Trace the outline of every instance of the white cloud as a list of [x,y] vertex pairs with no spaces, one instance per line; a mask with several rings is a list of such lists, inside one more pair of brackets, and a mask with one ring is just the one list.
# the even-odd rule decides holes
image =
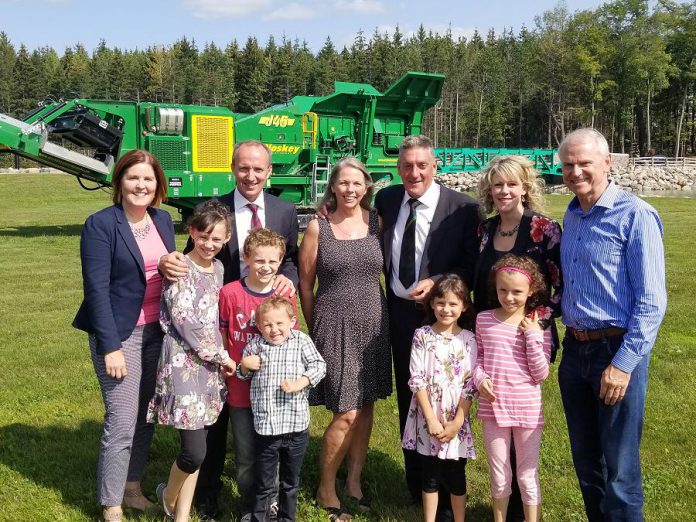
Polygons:
[[264,16],[264,20],[272,20],[276,19],[287,20],[305,20],[315,18],[319,16],[319,5],[302,5],[296,2],[293,2],[277,9],[266,16]]
[[184,4],[192,13],[195,17],[207,19],[232,18],[242,17],[257,12],[270,10],[272,6],[272,0],[184,0]]
[[364,13],[368,14],[381,13],[385,12],[385,7],[381,1],[373,0],[339,0],[334,4],[337,9],[347,11],[351,11],[359,13]]

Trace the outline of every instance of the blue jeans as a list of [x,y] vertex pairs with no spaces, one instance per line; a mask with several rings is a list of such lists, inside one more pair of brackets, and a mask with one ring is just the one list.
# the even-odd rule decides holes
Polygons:
[[612,406],[607,406],[599,398],[600,385],[602,373],[611,362],[622,341],[622,335],[598,341],[580,342],[567,334],[563,342],[563,356],[557,373],[568,427],[572,455],[589,522],[619,521],[624,522],[643,521],[643,502],[642,479],[639,451],[642,431],[649,361],[649,355],[645,357],[632,373],[629,384],[623,399]]
[[295,520],[299,488],[301,466],[309,441],[309,434],[308,430],[273,436],[256,435],[256,449],[257,453],[255,467],[256,499],[252,521],[263,522],[269,521],[269,511],[275,489],[275,482],[279,472],[278,505],[278,522],[290,522]]

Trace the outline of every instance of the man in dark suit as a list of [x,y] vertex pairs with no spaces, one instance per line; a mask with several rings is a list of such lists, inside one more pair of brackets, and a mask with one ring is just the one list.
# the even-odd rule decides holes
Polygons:
[[[224,266],[224,284],[235,281],[245,276],[248,270],[241,259],[240,251],[250,230],[261,227],[270,228],[284,237],[286,241],[286,254],[273,286],[278,293],[293,294],[298,284],[297,257],[298,224],[296,208],[292,205],[262,190],[271,173],[271,151],[258,141],[246,141],[235,144],[232,161],[232,169],[236,179],[236,189],[218,199],[229,207],[235,218],[230,241],[218,256]],[[197,507],[203,520],[212,520],[218,517],[217,500],[225,460],[228,418],[234,423],[252,422],[249,408],[231,408],[226,404],[217,421],[208,431],[206,458],[200,470],[196,491]],[[240,489],[253,487],[253,448],[248,447],[247,441],[235,440],[234,444],[238,478],[243,477],[244,484],[237,484]],[[168,279],[174,279],[184,274],[187,267],[179,262],[179,252],[163,257],[160,261],[160,269]],[[248,514],[253,506],[241,506],[242,514]]]
[[[471,287],[478,250],[477,228],[482,218],[478,203],[470,197],[435,183],[436,164],[432,141],[424,136],[409,136],[401,143],[397,168],[403,184],[384,188],[377,193],[375,205],[383,222],[383,243],[392,350],[396,384],[400,429],[402,436],[412,395],[408,385],[410,374],[409,367],[412,337],[415,329],[423,325],[424,311],[431,289],[444,273],[457,273]],[[417,503],[421,498],[420,460],[414,450],[404,450],[406,477],[409,492]],[[438,520],[450,520],[449,496],[441,493],[439,506],[446,507],[439,511]]]

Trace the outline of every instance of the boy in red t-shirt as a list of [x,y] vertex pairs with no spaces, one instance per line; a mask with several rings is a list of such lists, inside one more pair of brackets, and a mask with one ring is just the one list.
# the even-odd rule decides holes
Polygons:
[[[259,304],[273,295],[273,281],[285,255],[285,239],[275,232],[263,227],[250,232],[243,245],[243,259],[249,270],[249,275],[238,281],[226,284],[221,290],[219,300],[219,325],[224,345],[232,359],[237,363],[241,361],[243,350],[247,343],[258,333],[255,320],[255,311]],[[254,445],[255,433],[250,402],[250,381],[243,381],[235,375],[226,379],[228,392],[227,397],[233,440],[236,468],[236,481],[239,489],[242,518],[253,511],[255,498],[253,465],[255,456]],[[289,298],[297,315],[296,299],[294,295]],[[295,329],[299,329],[299,325],[295,324]]]

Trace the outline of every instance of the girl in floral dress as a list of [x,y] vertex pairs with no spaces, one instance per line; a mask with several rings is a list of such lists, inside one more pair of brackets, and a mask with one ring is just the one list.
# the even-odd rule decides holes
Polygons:
[[218,295],[223,283],[223,265],[214,257],[230,238],[230,210],[214,199],[196,207],[187,229],[195,246],[185,257],[188,268],[187,275],[174,282],[165,283],[161,302],[160,322],[165,335],[159,360],[155,394],[148,407],[148,421],[173,426],[180,432],[181,450],[170,471],[168,482],[157,487],[157,496],[168,518],[180,521],[188,520],[199,468],[205,458],[207,427],[215,423],[226,398],[225,377],[233,374],[236,367],[224,349],[218,327]]
[[469,290],[459,276],[449,273],[439,280],[432,291],[428,312],[431,325],[417,329],[414,334],[411,353],[409,386],[414,393],[404,431],[403,448],[418,451],[422,462],[422,491],[424,518],[425,522],[434,522],[436,517],[439,485],[444,485],[450,493],[454,522],[464,522],[466,503],[466,481],[465,468],[467,459],[476,457],[469,419],[469,410],[474,390],[470,381],[477,354],[474,333],[462,327],[470,327],[474,315],[469,298]]

